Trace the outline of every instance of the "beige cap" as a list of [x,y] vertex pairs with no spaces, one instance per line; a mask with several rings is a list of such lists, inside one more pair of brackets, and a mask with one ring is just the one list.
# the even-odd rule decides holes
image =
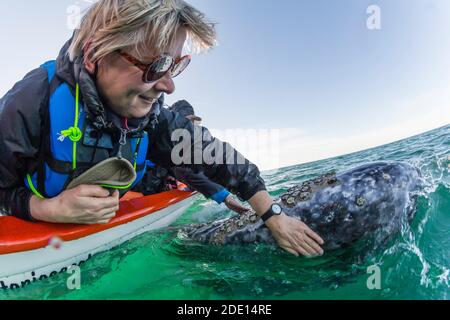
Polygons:
[[111,186],[111,189],[122,189],[119,187],[125,187],[131,185],[136,180],[137,176],[133,166],[128,160],[121,158],[114,157],[105,160],[99,163],[71,181],[66,189],[72,189],[84,184],[91,185],[102,185]]

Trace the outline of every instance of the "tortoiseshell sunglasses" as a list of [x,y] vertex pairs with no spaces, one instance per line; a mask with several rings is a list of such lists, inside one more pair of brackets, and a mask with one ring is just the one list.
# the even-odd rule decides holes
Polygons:
[[156,56],[152,58],[153,60],[150,64],[146,64],[140,61],[136,58],[125,52],[118,50],[118,53],[125,59],[129,62],[143,71],[143,76],[142,80],[146,83],[154,82],[160,79],[166,75],[170,70],[171,74],[172,79],[173,78],[181,74],[191,62],[192,56],[188,55],[176,59],[169,55],[165,54]]

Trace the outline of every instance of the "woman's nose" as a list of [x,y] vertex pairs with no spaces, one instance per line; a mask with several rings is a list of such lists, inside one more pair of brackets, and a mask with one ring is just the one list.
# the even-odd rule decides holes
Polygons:
[[154,88],[158,91],[160,92],[164,92],[166,94],[172,94],[175,90],[175,85],[171,76],[170,72],[169,71],[166,75],[157,81]]

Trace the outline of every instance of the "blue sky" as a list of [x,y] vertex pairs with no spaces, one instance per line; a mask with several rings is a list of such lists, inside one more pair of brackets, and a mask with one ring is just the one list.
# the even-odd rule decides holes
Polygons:
[[[190,101],[204,120],[205,125],[223,139],[225,129],[242,129],[234,132],[245,136],[249,129],[278,130],[277,161],[267,162],[267,156],[250,156],[245,143],[239,148],[240,142],[229,135],[230,141],[264,169],[306,162],[364,149],[400,139],[450,123],[450,0],[344,0],[340,1],[326,0],[190,0],[191,4],[202,10],[211,20],[218,23],[219,46],[206,54],[195,57],[188,71],[176,80],[177,91],[166,100],[171,104],[181,98]],[[56,56],[60,48],[73,32],[67,26],[67,10],[70,5],[88,6],[87,1],[1,1],[0,38],[3,44],[0,53],[2,76],[0,80],[0,97],[29,70]],[[381,30],[369,30],[365,24],[369,16],[366,11],[369,5],[378,5],[381,11]]]

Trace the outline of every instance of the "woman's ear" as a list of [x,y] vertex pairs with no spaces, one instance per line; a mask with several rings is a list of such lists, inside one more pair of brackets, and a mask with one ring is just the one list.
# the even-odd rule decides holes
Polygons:
[[96,64],[91,61],[91,42],[88,42],[84,47],[83,51],[84,55],[84,61],[83,61],[85,69],[91,74],[94,74],[96,70]]
[[95,72],[95,68],[96,70],[95,64],[91,62],[88,58],[85,57],[84,60],[84,64],[85,68],[89,73],[93,75]]

